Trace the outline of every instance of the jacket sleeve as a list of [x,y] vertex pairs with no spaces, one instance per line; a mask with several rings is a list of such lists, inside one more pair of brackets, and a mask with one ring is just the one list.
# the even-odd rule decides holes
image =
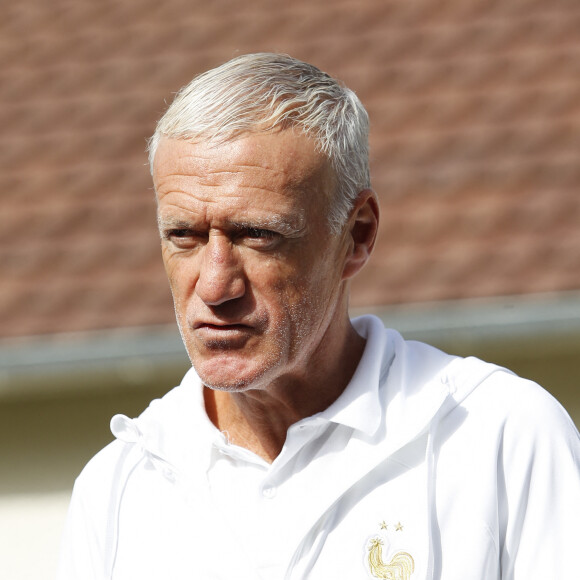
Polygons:
[[545,391],[539,389],[529,391],[505,424],[501,454],[498,485],[501,490],[499,512],[502,523],[501,529],[504,537],[500,539],[502,580],[528,580],[561,579],[578,577],[578,561],[580,545],[580,438],[577,430],[564,409]]
[[75,482],[62,540],[57,576],[57,580],[105,580],[109,578],[115,559],[118,512],[119,504],[125,480],[134,460],[130,455],[134,446],[115,441],[100,452],[89,462]]
[[63,535],[57,575],[57,580],[72,580],[81,578],[89,580],[101,580],[104,576],[98,573],[102,568],[102,553],[97,531],[98,527],[87,507],[85,494],[83,488],[82,481],[77,480],[73,492]]

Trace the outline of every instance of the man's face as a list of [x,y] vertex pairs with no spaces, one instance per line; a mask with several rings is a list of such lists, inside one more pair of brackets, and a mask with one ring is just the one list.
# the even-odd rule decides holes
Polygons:
[[168,139],[160,143],[154,162],[154,180],[157,196],[163,258],[173,294],[177,318],[189,356],[204,384],[213,388],[235,390],[266,387],[274,380],[302,375],[316,357],[324,356],[324,346],[341,307],[346,304],[343,269],[348,247],[345,236],[330,236],[326,212],[335,187],[333,173],[326,158],[316,151],[314,143],[304,135],[287,130],[269,134],[255,134],[218,146]]

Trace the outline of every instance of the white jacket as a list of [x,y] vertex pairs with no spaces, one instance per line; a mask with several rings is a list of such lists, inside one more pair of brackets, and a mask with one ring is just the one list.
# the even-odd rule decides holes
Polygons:
[[[368,340],[360,365],[345,392],[328,410],[306,421],[329,427],[304,451],[309,459],[292,476],[291,494],[279,496],[287,515],[269,532],[287,544],[289,557],[280,580],[388,578],[395,580],[558,580],[580,578],[580,438],[567,413],[544,389],[503,369],[476,359],[452,357],[422,343],[407,341],[372,316],[354,320],[356,330]],[[91,460],[75,484],[61,556],[59,580],[176,580],[195,579],[278,580],[258,572],[222,520],[209,492],[205,466],[210,447],[206,434],[200,432],[200,381],[192,370],[181,385],[153,404],[137,419],[113,417],[112,430],[118,439]],[[341,419],[354,409],[369,420],[360,426]]]

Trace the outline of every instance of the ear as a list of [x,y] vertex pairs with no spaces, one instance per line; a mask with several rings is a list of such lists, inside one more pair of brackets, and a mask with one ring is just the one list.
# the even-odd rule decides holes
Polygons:
[[377,197],[374,191],[370,189],[365,189],[358,194],[349,219],[346,233],[348,246],[348,251],[346,256],[342,279],[346,280],[356,275],[367,262],[374,247],[378,231],[379,217],[379,207]]

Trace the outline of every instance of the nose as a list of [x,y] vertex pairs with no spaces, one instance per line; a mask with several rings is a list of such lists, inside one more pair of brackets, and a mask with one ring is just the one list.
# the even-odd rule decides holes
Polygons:
[[206,245],[201,251],[199,276],[196,285],[196,293],[206,305],[216,306],[243,296],[246,290],[243,271],[237,251],[231,242],[226,236],[219,234],[211,234]]

